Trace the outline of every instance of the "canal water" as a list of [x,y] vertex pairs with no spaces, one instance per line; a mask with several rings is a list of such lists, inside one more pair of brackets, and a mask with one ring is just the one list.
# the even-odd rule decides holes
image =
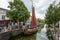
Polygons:
[[36,40],[48,40],[48,38],[46,34],[47,30],[46,25],[44,25],[44,27],[41,31],[37,33]]
[[15,38],[11,39],[13,38],[10,39],[15,40],[48,40],[48,38],[46,34],[47,30],[47,28],[45,24],[44,27],[40,32],[40,30],[37,32],[38,33],[30,36],[23,36]]

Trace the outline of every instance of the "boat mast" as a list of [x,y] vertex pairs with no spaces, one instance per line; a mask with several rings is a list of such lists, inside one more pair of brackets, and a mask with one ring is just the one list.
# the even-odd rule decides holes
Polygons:
[[32,23],[31,28],[35,28],[36,26],[36,18],[35,13],[35,9],[33,5],[33,0],[31,0],[32,2]]

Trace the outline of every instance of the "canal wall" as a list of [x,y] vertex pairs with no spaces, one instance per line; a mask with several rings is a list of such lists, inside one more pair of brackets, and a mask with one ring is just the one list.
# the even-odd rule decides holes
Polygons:
[[51,30],[50,29],[53,40],[58,40],[56,37],[55,32]]
[[0,40],[8,40],[9,38],[9,32],[4,32],[6,33],[0,33]]
[[0,33],[0,40],[8,40],[10,37],[18,35],[22,33],[22,30],[15,30],[11,31],[2,33]]
[[53,38],[53,40],[59,40],[57,39],[56,38],[56,37],[52,31],[51,34]]

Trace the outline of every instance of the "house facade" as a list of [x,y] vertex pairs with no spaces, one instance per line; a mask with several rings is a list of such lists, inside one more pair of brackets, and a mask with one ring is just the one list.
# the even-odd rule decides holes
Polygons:
[[7,9],[0,8],[0,20],[10,20],[8,19],[10,18],[6,17],[6,13]]
[[6,17],[6,13],[7,9],[1,8],[0,9],[0,32],[3,31],[1,32],[6,31],[7,31],[8,27],[8,24],[10,21],[8,17]]

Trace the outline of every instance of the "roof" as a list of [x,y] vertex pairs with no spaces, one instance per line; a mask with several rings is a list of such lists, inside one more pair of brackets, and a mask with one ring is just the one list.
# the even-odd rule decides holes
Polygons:
[[0,6],[0,9],[4,10],[8,10],[9,9],[1,8]]

